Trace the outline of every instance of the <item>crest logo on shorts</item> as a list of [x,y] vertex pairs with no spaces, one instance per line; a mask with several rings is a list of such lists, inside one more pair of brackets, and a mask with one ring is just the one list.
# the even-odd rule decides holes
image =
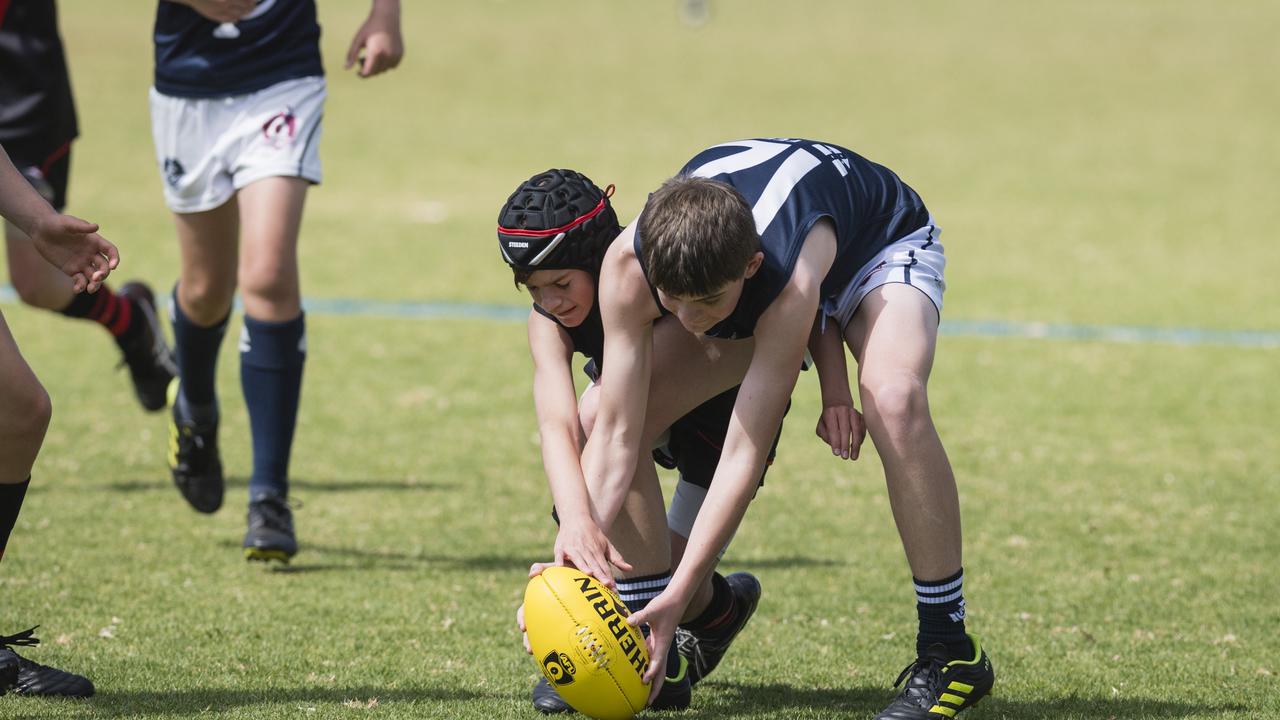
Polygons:
[[175,188],[185,174],[185,170],[180,161],[171,157],[164,160],[162,170],[166,184],[171,188]]
[[295,138],[297,129],[297,119],[289,106],[269,119],[262,125],[263,136],[270,145],[277,148],[291,144]]

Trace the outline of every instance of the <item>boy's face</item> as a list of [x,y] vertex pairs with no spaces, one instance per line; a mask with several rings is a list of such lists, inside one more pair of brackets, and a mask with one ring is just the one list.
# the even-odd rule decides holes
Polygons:
[[584,321],[591,310],[595,300],[595,281],[587,271],[572,269],[547,269],[536,271],[530,275],[525,284],[533,300],[539,307],[555,316],[560,323],[567,327],[576,327]]
[[703,334],[732,314],[740,299],[746,280],[752,277],[759,269],[763,260],[763,253],[757,252],[748,263],[743,276],[708,294],[699,296],[680,296],[669,294],[658,288],[659,298],[663,305],[676,316],[683,327],[690,332],[699,335]]

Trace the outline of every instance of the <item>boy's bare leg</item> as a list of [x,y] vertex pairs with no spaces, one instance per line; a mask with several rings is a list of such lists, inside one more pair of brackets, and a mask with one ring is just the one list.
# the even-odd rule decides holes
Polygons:
[[935,353],[938,324],[937,310],[923,293],[905,284],[887,284],[869,293],[850,322],[845,337],[858,363],[859,392],[868,428],[884,467],[891,506],[913,576],[929,580],[947,577],[960,570],[962,559],[961,524],[956,480],[930,414],[926,388]]
[[181,311],[193,324],[203,327],[210,327],[226,318],[232,305],[236,284],[236,269],[238,253],[239,221],[237,200],[233,198],[218,208],[203,212],[175,215],[181,258],[180,278],[177,290],[177,302]]
[[301,307],[297,248],[302,215],[309,183],[301,178],[271,177],[251,183],[238,192],[242,243],[239,270],[239,282],[246,315],[265,322],[286,322],[299,316]]
[[49,396],[21,355],[4,319],[0,313],[0,484],[17,484],[27,481],[44,438],[50,419],[52,410]]

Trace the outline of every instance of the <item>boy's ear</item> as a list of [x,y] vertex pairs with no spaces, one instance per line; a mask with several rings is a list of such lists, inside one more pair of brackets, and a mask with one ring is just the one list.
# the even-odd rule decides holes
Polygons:
[[762,251],[757,251],[748,262],[744,274],[744,279],[748,279],[754,276],[761,266],[764,258]]

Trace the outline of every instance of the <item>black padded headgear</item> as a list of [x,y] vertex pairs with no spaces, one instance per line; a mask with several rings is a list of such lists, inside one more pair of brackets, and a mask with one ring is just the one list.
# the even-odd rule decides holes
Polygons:
[[544,269],[580,269],[594,274],[598,273],[605,250],[621,229],[609,199],[615,189],[611,184],[603,191],[584,175],[568,169],[552,169],[529,178],[514,191],[500,211],[497,230],[499,246],[506,262],[515,270],[534,271]]

